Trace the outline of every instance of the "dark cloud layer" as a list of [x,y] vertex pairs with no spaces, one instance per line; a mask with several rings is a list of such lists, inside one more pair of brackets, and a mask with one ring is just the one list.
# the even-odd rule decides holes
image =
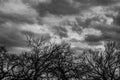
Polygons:
[[64,21],[64,24],[67,25],[71,26],[72,31],[77,32],[79,34],[81,34],[82,30],[81,26],[85,26],[85,22],[79,21],[78,21],[76,17],[77,22],[76,20],[76,22],[74,21]]
[[[40,3],[37,5],[33,7],[38,11],[41,16],[45,16],[48,12],[49,13],[56,15],[67,15],[78,14],[83,10],[87,9],[92,6],[100,6],[98,5],[102,6],[106,6],[120,2],[119,0],[51,0],[51,3],[47,4],[49,3]],[[78,4],[73,4],[73,3],[77,3]]]
[[49,4],[41,3],[37,6],[36,7],[37,11],[41,14],[39,15],[44,15],[48,13],[54,14],[57,15],[63,15],[76,14],[80,11],[78,10],[80,9],[76,8],[67,1],[65,0],[51,0],[53,1]]
[[66,28],[58,26],[56,27],[55,25],[53,28],[54,32],[54,34],[60,36],[60,38],[68,37]]
[[31,24],[34,23],[34,20],[24,17],[25,16],[16,15],[4,14],[0,13],[0,21],[5,22],[9,21],[7,22],[11,21],[17,23],[27,23]]
[[118,25],[119,27],[120,25],[120,13],[119,11],[119,15],[115,17],[114,18],[114,24]]
[[[32,33],[33,32],[36,36],[41,37],[39,36],[44,35],[48,40],[56,36],[61,39],[65,39],[75,43],[75,45],[78,43],[82,43],[82,41],[88,45],[99,45],[101,41],[108,40],[108,39],[120,42],[120,36],[119,38],[120,32],[120,6],[116,3],[120,2],[120,0],[49,0],[4,0],[0,0],[4,4],[0,4],[0,44],[3,44],[10,47],[21,47],[25,45],[24,41],[23,36],[27,31]],[[119,12],[117,16],[113,16],[114,11],[115,12]],[[43,21],[43,25],[39,25],[40,20]],[[68,19],[73,20],[73,16],[74,18],[73,22],[68,20],[68,23],[66,19]],[[61,22],[65,23],[64,22],[65,20],[67,24],[58,24]],[[10,22],[16,25],[13,26],[12,24],[6,24],[8,25],[5,24]],[[93,31],[94,32],[89,32],[89,31]],[[116,8],[116,4],[118,5]],[[46,20],[42,20],[46,18]],[[54,23],[55,25],[51,24]],[[92,30],[89,29],[92,28]],[[47,20],[52,20],[50,21]],[[112,22],[113,19],[113,24]],[[29,29],[26,28],[31,28]]]
[[0,25],[0,44],[5,45],[9,47],[13,47],[24,46],[25,44],[20,32],[15,28],[11,28]]
[[90,43],[92,42],[93,43],[99,43],[101,41],[111,40],[115,41],[120,42],[120,37],[119,36],[120,34],[114,33],[115,32],[111,33],[113,32],[107,32],[105,33],[101,36],[97,36],[91,35],[87,36],[85,40]]
[[84,4],[86,4],[99,5],[108,5],[113,4],[117,2],[119,2],[119,0],[74,0]]
[[113,26],[105,25],[107,26],[103,25],[98,25],[100,26],[95,26],[95,28],[101,31],[102,31],[102,35],[100,36],[88,35],[85,40],[88,42],[96,42],[108,40],[112,40],[115,41],[120,42],[120,36],[119,38],[120,32],[120,27],[118,26]]

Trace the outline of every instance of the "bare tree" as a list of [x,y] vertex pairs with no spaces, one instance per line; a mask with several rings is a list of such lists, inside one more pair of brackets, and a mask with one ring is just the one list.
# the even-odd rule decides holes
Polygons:
[[89,50],[85,52],[85,56],[86,62],[91,68],[92,70],[89,74],[89,76],[88,74],[89,78],[91,78],[95,80],[119,80],[120,78],[120,49],[118,48],[116,43],[112,41],[110,41],[106,43],[105,46],[105,50],[103,51],[97,51]]
[[87,73],[90,71],[89,67],[84,61],[83,57],[76,57],[81,60],[79,62],[75,62],[76,59],[75,59],[74,55],[76,55],[76,52],[71,48],[70,44],[66,43],[64,43],[64,42],[60,44],[55,46],[55,49],[53,53],[52,51],[52,55],[54,53],[55,55],[56,53],[56,55],[53,60],[50,61],[52,62],[48,69],[48,71],[49,71],[54,75],[56,76],[58,80],[66,80],[75,79],[73,80],[78,79],[82,79],[86,74]]
[[30,36],[27,36],[27,39],[28,45],[31,50],[30,52],[25,52],[25,53],[20,55],[19,66],[16,68],[18,69],[17,78],[26,80],[26,79],[33,80],[37,80],[41,78],[43,74],[44,75],[46,75],[44,74],[50,70],[48,70],[49,66],[51,66],[53,60],[55,60],[59,53],[57,51],[63,47],[59,48],[61,47],[53,43],[52,45],[51,43],[46,41],[43,37],[39,38],[39,39],[32,36],[33,35],[28,35]]
[[76,80],[80,79],[84,79],[87,75],[92,69],[90,65],[89,65],[84,61],[84,57],[78,57],[76,58],[80,60],[79,62],[75,62],[75,58],[73,55],[77,54],[76,53],[71,47],[69,43],[63,42],[59,44],[53,43],[52,43],[44,38],[45,37],[37,38],[33,36],[35,35],[29,34],[27,37],[28,48],[32,51],[26,51],[22,53],[19,55],[14,54],[10,54],[6,53],[6,52],[5,48],[1,48],[0,61],[0,79],[17,80],[43,80],[45,79],[50,80],[54,79],[61,80],[67,80],[76,79]]
[[6,57],[5,59],[6,51],[5,47],[1,46],[0,49],[0,78],[1,80],[5,78],[8,72],[5,70],[6,62]]
[[18,80],[32,80],[45,79],[43,78],[50,79],[66,80],[73,79],[78,79],[82,78],[82,75],[87,73],[85,72],[87,72],[89,68],[88,67],[85,63],[83,65],[83,62],[76,63],[75,64],[73,55],[75,55],[75,53],[71,47],[69,43],[64,42],[60,44],[51,43],[43,38],[45,37],[37,38],[30,34],[27,38],[28,45],[31,50],[30,52],[25,52],[25,53],[20,55],[19,66],[17,67],[17,71],[16,76]]
[[15,56],[18,56],[13,54],[8,53],[5,46],[1,46],[0,49],[0,80],[5,79],[7,79],[11,77],[12,76],[11,73],[13,69],[14,69],[16,65],[15,61],[15,59],[16,61]]

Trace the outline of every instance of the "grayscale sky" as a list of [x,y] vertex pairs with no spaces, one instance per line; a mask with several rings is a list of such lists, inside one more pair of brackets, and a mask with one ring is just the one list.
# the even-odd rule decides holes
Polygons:
[[25,33],[28,32],[33,33],[38,36],[40,35],[41,36],[42,35],[49,39],[53,42],[60,43],[62,39],[63,40],[64,40],[71,43],[71,46],[75,49],[80,50],[86,48],[102,48],[103,42],[103,41],[108,40],[113,40],[119,42],[120,42],[120,0],[0,0],[0,44],[2,45],[6,45],[10,50],[19,51],[26,49],[24,46],[25,46]]

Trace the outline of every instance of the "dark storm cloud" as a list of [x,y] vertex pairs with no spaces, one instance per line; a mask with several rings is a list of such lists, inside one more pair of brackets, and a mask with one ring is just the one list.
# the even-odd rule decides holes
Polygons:
[[24,46],[25,44],[20,32],[21,31],[19,31],[15,28],[11,28],[0,25],[0,44],[5,45],[9,47],[11,47],[15,46],[13,47],[17,46],[16,47],[20,46]]
[[119,15],[115,17],[114,18],[114,24],[120,26],[120,13],[119,11]]
[[102,25],[98,25],[100,26],[93,27],[101,31],[102,33],[102,35],[100,36],[88,35],[85,39],[85,41],[91,43],[91,42],[94,43],[95,41],[95,43],[100,41],[111,40],[115,41],[120,42],[120,36],[119,38],[120,32],[120,27],[118,26],[111,26],[105,25],[107,26]]
[[51,0],[21,0],[25,3],[28,3],[32,6],[38,5],[40,3],[44,3],[48,4],[51,3]]
[[119,0],[93,0],[96,2],[93,2],[97,4],[100,5],[98,4],[103,5],[108,5],[113,4],[119,2]]
[[[118,26],[100,26],[94,27],[95,25],[93,24],[92,26],[91,22],[100,22],[99,16],[103,16],[108,19],[109,18],[105,15],[108,13],[101,12],[100,13],[98,9],[98,13],[93,11],[91,11],[93,7],[101,6],[100,8],[106,5],[108,8],[110,4],[114,4],[119,1],[117,0],[28,0],[6,0],[6,1],[3,6],[0,3],[0,22],[1,26],[0,27],[0,44],[3,44],[10,47],[21,47],[25,45],[24,41],[23,36],[27,31],[31,31],[31,33],[35,34],[35,36],[39,37],[42,35],[49,40],[55,36],[60,37],[60,39],[64,39],[63,38],[70,40],[68,39],[72,38],[71,43],[82,43],[80,38],[79,37],[85,36],[81,35],[85,27],[86,28],[91,27],[101,31],[102,33],[103,34],[99,36],[95,36],[97,33],[94,34],[93,32],[89,32],[89,30],[86,30],[86,32],[83,32],[87,34],[84,43],[91,45],[99,45],[101,41],[109,39],[111,40],[120,41],[120,36],[119,38],[120,32],[120,27]],[[67,25],[70,29],[66,29],[69,28],[65,26],[59,26],[59,22],[62,22],[66,16],[70,16],[69,20],[73,16],[78,16],[85,17],[85,21],[81,19],[83,18],[77,19],[77,23],[71,25]],[[41,22],[38,20],[41,19],[41,21],[43,18],[47,17],[46,20],[48,20],[48,25],[48,27],[46,27],[37,23],[37,22]],[[120,16],[118,16],[114,18],[114,24],[119,25],[120,25]],[[14,26],[16,27],[9,26],[12,24],[4,25],[7,22],[11,22],[17,25]],[[82,9],[83,11],[83,15],[86,9],[86,14],[88,10],[88,15],[82,16]],[[52,27],[54,26],[51,24],[49,27],[49,23],[56,23],[56,26]],[[18,27],[22,27],[20,31]],[[62,18],[59,20],[58,16]],[[46,25],[45,21],[44,20],[44,25]],[[118,10],[119,9],[115,10],[118,11]],[[106,10],[105,10],[106,12],[108,11]],[[52,15],[54,16],[49,16]],[[93,16],[95,17],[90,17]],[[91,34],[93,35],[88,35]],[[3,1],[5,0],[1,0]],[[22,28],[23,26],[23,30]],[[41,34],[40,32],[41,30]]]
[[[29,18],[23,16],[17,15],[3,14],[0,13],[0,23],[2,23],[11,21],[17,23],[29,23],[30,24],[35,22],[35,21]],[[3,22],[1,22],[1,21],[2,21]]]
[[80,26],[76,25],[70,29],[72,29],[72,31],[78,32],[76,33],[81,34],[82,30]]
[[85,38],[85,41],[90,42],[96,42],[94,43],[101,41],[102,39],[101,35],[99,38],[99,36],[89,35]]
[[59,36],[61,38],[68,37],[66,28],[59,26],[55,27],[57,26],[54,26],[53,29],[54,34]]
[[100,45],[101,43],[99,42],[107,39],[107,37],[103,35],[101,36],[89,35],[85,38],[85,42],[89,44],[90,45]]
[[112,26],[108,25],[97,25],[93,28],[100,30],[104,33],[105,32],[112,32],[110,33],[114,32],[119,34],[120,32],[120,27],[115,25],[110,25]]
[[[81,27],[85,26],[85,22],[82,22],[80,18],[79,21],[77,17],[76,20],[77,21],[66,21],[63,23],[72,27],[72,29],[71,27],[72,31],[77,32],[79,35],[81,33],[82,29]],[[87,24],[86,23],[86,25],[87,25]]]
[[89,18],[84,21],[83,22],[81,18],[76,18],[76,20],[79,26],[81,26],[85,28],[85,27],[89,27],[90,26],[92,21],[99,21],[98,17],[92,17],[94,18]]
[[37,6],[35,7],[40,14],[41,15],[43,16],[44,15],[48,13],[54,14],[57,15],[64,15],[75,14],[79,13],[79,9],[74,7],[74,6],[70,4],[67,0],[52,0],[50,4],[42,3],[41,3]]
[[87,4],[96,5],[108,5],[113,4],[119,2],[119,0],[74,0],[83,4]]
[[86,37],[85,41],[91,43],[99,43],[101,41],[111,40],[115,41],[120,42],[120,37],[118,37],[120,34],[119,34],[112,32],[105,32],[105,34],[104,32],[102,36],[98,36],[90,35]]
[[6,22],[6,20],[4,20],[4,19],[0,17],[0,24],[2,24]]

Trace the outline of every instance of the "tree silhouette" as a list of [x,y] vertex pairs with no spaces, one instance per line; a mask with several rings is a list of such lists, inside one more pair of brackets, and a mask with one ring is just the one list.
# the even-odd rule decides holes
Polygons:
[[74,61],[74,57],[72,56],[76,54],[75,53],[70,46],[71,45],[65,42],[63,42],[60,44],[52,43],[46,40],[42,37],[40,38],[36,38],[32,35],[28,35],[27,38],[28,45],[31,49],[31,51],[30,52],[26,52],[20,55],[19,62],[19,66],[17,68],[16,79],[21,80],[30,80],[47,79],[53,79],[64,80],[75,79],[79,79],[83,77],[81,76],[87,72],[89,68],[89,66],[84,63],[86,62],[82,62],[76,63]]
[[105,46],[105,50],[103,51],[97,51],[89,50],[85,52],[85,56],[86,62],[91,68],[92,70],[89,74],[89,76],[88,74],[89,78],[91,78],[95,80],[119,80],[120,78],[120,51],[117,47],[115,42],[114,41],[110,41],[106,43]]
[[5,54],[6,56],[6,51],[5,47],[1,46],[0,49],[0,79],[4,79],[8,73],[5,69],[6,61]]
[[28,45],[31,49],[31,51],[29,52],[25,52],[25,53],[20,55],[19,66],[17,67],[18,71],[17,76],[16,74],[17,79],[22,79],[27,80],[25,79],[33,80],[37,80],[44,77],[42,76],[45,75],[43,76],[48,77],[48,74],[54,76],[56,76],[59,80],[59,78],[66,79],[66,75],[67,71],[71,67],[72,63],[72,59],[70,47],[69,45],[65,43],[61,44],[57,44],[48,42],[42,37],[40,39],[36,38],[32,37],[34,36],[28,35],[30,36],[27,36]]
[[8,79],[8,78],[12,77],[11,73],[13,69],[17,66],[15,62],[15,56],[16,56],[18,55],[10,54],[8,53],[5,46],[1,46],[0,49],[0,80],[4,79]]
[[106,42],[105,46],[105,50],[94,50],[88,49],[90,50],[85,50],[82,54],[75,56],[76,55],[76,51],[71,48],[71,46],[69,43],[63,42],[59,44],[53,43],[47,40],[44,37],[38,38],[35,37],[31,34],[27,36],[28,49],[29,47],[30,51],[25,51],[19,55],[8,53],[5,47],[6,46],[1,46],[0,49],[0,80],[120,80],[120,51],[118,43],[113,42],[115,41],[110,41]]

